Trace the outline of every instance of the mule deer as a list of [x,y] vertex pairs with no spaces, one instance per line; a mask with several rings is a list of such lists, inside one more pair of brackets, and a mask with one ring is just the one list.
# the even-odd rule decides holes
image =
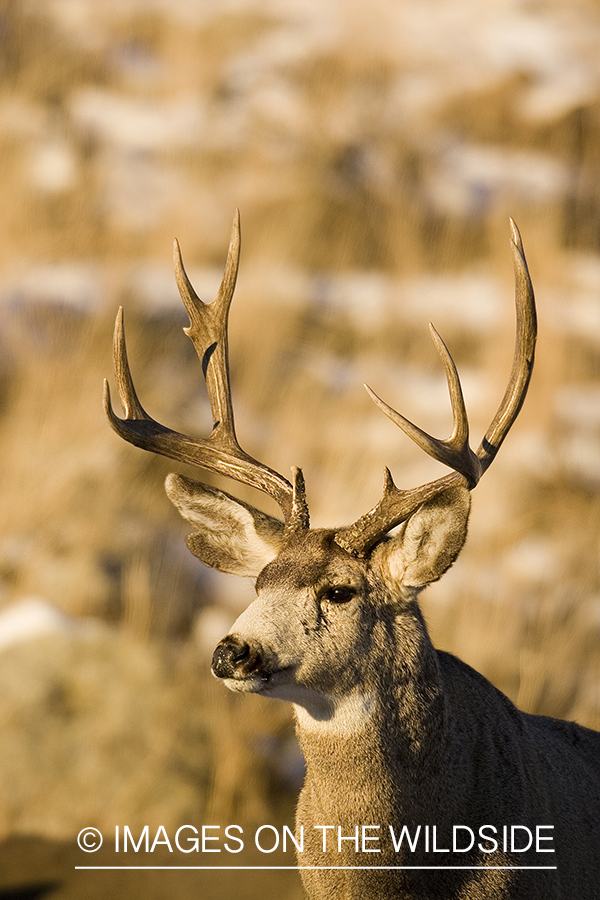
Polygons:
[[239,220],[236,214],[222,285],[213,304],[204,304],[194,293],[175,243],[175,270],[178,287],[191,321],[187,332],[202,362],[215,426],[207,439],[194,439],[159,425],[141,408],[127,362],[121,311],[117,319],[114,352],[117,383],[126,418],[117,418],[105,387],[105,410],[117,434],[140,447],[232,478],[267,493],[281,507],[283,523],[218,489],[173,474],[166,479],[167,494],[194,529],[186,541],[197,558],[222,571],[255,578],[257,596],[213,652],[212,671],[230,689],[290,701],[294,707],[299,741],[306,760],[306,777],[297,808],[298,858],[306,891],[313,900],[332,898],[462,898],[566,898],[600,898],[600,734],[571,723],[522,713],[484,678],[454,656],[433,648],[417,601],[421,589],[440,578],[457,558],[465,540],[471,491],[491,463],[523,405],[533,365],[536,328],[534,298],[519,232],[511,221],[516,288],[517,335],[512,371],[504,398],[476,453],[469,448],[467,417],[459,379],[451,354],[432,327],[432,336],[446,371],[454,422],[451,438],[440,441],[420,430],[367,389],[378,407],[425,451],[454,471],[410,491],[398,489],[387,469],[380,503],[350,526],[311,530],[302,472],[294,468],[291,482],[242,451],[236,438],[228,375],[227,318],[236,280],[239,254]]

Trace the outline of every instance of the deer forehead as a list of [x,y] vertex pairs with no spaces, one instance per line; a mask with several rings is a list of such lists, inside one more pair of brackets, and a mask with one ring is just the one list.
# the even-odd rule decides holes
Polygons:
[[312,529],[295,535],[285,543],[277,556],[263,568],[256,581],[256,592],[275,592],[279,589],[285,588],[295,591],[316,590],[326,585],[349,585],[360,591],[366,587],[367,579],[367,568],[365,563],[355,559],[335,543],[335,534],[334,530]]

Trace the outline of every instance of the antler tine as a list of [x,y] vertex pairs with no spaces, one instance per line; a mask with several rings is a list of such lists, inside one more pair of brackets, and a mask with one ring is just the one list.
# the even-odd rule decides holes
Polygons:
[[214,425],[214,429],[223,443],[235,448],[239,446],[236,438],[229,380],[228,347],[228,316],[237,278],[240,249],[240,227],[239,210],[236,209],[224,274],[217,296],[211,304],[204,303],[197,295],[185,271],[178,241],[174,240],[174,262],[176,282],[183,302],[190,318],[190,326],[183,329],[192,341],[200,360],[208,391]]
[[[128,362],[123,323],[123,307],[119,307],[115,324],[113,343],[115,366],[115,375],[119,393],[127,419],[144,419],[146,414],[137,396],[133,382]],[[105,378],[105,403],[110,400],[110,393],[108,383]]]
[[[124,329],[124,318],[123,307],[119,307],[116,318],[113,339],[113,355],[115,375],[119,395],[125,414],[125,421],[115,415],[112,405],[110,390],[108,380],[104,378],[104,389],[103,400],[105,413],[113,429],[123,438],[130,440],[131,429],[125,427],[126,423],[138,423],[135,428],[140,430],[140,441],[142,437],[142,423],[153,422],[140,403],[134,385],[128,361]],[[154,423],[159,429],[163,429],[158,423]]]
[[113,349],[116,380],[126,419],[118,418],[112,407],[108,384],[105,380],[104,404],[107,417],[114,430],[127,441],[152,452],[223,475],[258,489],[272,497],[281,508],[288,531],[308,528],[309,522],[302,473],[294,469],[294,485],[278,473],[251,457],[240,447],[236,438],[229,380],[227,327],[229,310],[236,282],[240,245],[239,214],[236,210],[225,271],[217,297],[212,303],[206,304],[196,295],[183,266],[179,245],[175,242],[175,270],[178,287],[190,319],[190,326],[184,329],[193,342],[201,363],[208,390],[214,425],[208,439],[197,439],[171,430],[151,418],[142,407],[136,393],[127,358],[122,309],[117,316]]
[[477,456],[469,447],[469,430],[468,419],[458,372],[446,345],[432,324],[430,323],[430,331],[433,341],[445,367],[446,374],[453,416],[453,430],[451,436],[445,440],[434,438],[404,417],[386,403],[367,385],[364,385],[371,398],[379,408],[419,446],[432,457],[464,475],[469,487],[474,487],[481,476],[481,464]]
[[458,373],[448,349],[431,324],[432,337],[445,367],[454,420],[453,434],[446,440],[436,439],[416,426],[385,403],[367,386],[367,391],[378,407],[415,442],[431,456],[452,468],[454,472],[435,481],[407,491],[398,489],[386,467],[383,497],[377,505],[353,524],[336,532],[336,542],[353,555],[363,555],[392,528],[402,522],[420,505],[446,489],[464,484],[472,490],[491,463],[522,407],[532,372],[537,332],[534,294],[524,254],[521,237],[516,225],[511,218],[511,237],[515,274],[516,340],[511,373],[508,386],[501,404],[476,453],[470,449],[468,441],[468,420]]
[[477,451],[477,455],[481,461],[482,472],[487,470],[518,415],[524,402],[533,369],[537,334],[537,323],[534,292],[525,257],[521,235],[515,223],[511,217],[510,222],[515,281],[516,337],[512,368],[508,386],[500,406]]

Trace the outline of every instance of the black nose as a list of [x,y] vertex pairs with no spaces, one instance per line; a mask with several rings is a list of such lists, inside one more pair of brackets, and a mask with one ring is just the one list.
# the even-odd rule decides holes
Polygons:
[[227,635],[217,646],[214,652],[212,660],[212,671],[218,678],[231,678],[249,673],[258,666],[258,653],[251,654],[250,645],[245,641],[236,635]]

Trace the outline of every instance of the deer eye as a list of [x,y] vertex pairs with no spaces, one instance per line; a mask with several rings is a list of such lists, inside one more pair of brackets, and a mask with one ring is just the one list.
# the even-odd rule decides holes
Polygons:
[[338,585],[328,587],[321,591],[319,595],[320,599],[325,600],[330,603],[341,604],[346,603],[353,599],[356,594],[355,588],[345,585]]

